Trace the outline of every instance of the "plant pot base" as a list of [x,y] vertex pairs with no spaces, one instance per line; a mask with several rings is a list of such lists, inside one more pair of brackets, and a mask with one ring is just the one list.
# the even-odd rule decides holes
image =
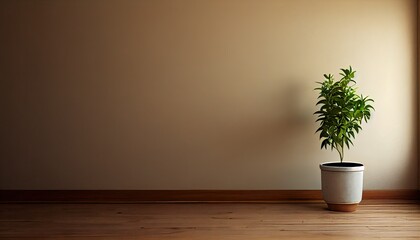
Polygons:
[[352,212],[356,211],[358,204],[331,204],[327,203],[328,207],[328,209],[332,211],[347,212]]

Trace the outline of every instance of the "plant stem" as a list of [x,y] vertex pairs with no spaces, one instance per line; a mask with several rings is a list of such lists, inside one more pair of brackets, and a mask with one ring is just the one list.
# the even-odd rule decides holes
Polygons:
[[[338,152],[340,157],[340,161],[341,163],[343,162],[344,154],[344,146],[339,144],[337,144],[339,147],[335,146],[337,147],[335,147],[337,151]],[[341,150],[341,152],[339,149],[340,146]]]

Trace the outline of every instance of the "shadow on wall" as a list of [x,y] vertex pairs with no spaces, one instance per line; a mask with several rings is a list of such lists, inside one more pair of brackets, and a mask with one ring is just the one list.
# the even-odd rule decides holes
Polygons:
[[278,99],[274,99],[278,105],[272,109],[273,114],[269,115],[269,117],[261,116],[256,117],[253,121],[246,122],[246,124],[238,125],[231,132],[229,139],[225,140],[225,154],[232,159],[243,161],[248,159],[250,161],[275,158],[283,158],[292,157],[299,154],[301,149],[306,148],[301,144],[309,141],[302,141],[303,138],[313,137],[315,130],[313,127],[313,119],[312,110],[314,109],[307,106],[313,106],[313,99],[305,95],[306,91],[308,87],[302,84],[302,81],[292,80],[288,79],[288,85],[282,87],[278,95]]

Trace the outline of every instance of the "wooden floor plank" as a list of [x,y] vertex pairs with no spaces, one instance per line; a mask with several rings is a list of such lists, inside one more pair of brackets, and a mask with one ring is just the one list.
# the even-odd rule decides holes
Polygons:
[[276,203],[202,203],[180,204],[172,203],[150,204],[0,204],[0,239],[7,239],[152,239],[288,239],[420,239],[420,206],[418,202],[412,201],[375,201],[363,203],[355,213],[344,213],[332,212],[325,209],[325,204],[319,201]]

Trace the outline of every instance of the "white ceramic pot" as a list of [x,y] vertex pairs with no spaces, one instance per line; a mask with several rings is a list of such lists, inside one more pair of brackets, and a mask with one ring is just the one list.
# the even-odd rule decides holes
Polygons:
[[323,197],[330,210],[341,211],[355,211],[357,206],[362,201],[363,183],[363,175],[364,167],[362,163],[348,162],[328,162],[320,164],[321,173],[322,191]]

